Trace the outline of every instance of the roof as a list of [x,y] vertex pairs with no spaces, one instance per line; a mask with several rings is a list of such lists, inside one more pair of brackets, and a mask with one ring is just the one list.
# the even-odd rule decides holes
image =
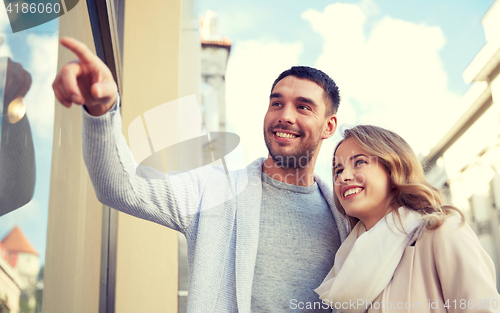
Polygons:
[[202,35],[200,39],[202,47],[211,47],[227,49],[229,54],[230,53],[232,44],[232,42],[229,38],[225,37],[221,37],[216,39],[214,38],[211,39],[203,38]]
[[226,37],[223,37],[219,39],[209,39],[201,38],[201,44],[204,45],[211,45],[225,47],[231,47],[232,43],[230,39]]
[[12,230],[2,241],[5,250],[16,252],[21,252],[39,255],[37,251],[32,245],[18,226],[15,226]]

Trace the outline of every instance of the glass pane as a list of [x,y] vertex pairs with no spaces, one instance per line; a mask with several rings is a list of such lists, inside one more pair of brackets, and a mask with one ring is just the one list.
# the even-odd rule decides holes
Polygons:
[[0,312],[4,306],[12,312],[42,312],[43,272],[45,255],[53,133],[54,105],[54,96],[51,85],[56,73],[57,57],[58,20],[56,19],[36,27],[13,33],[5,10],[0,10],[0,99],[1,103],[0,172],[0,269]]

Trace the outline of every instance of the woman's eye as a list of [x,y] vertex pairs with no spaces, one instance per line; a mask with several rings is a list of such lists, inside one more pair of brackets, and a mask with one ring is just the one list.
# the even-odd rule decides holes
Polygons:
[[366,164],[368,163],[364,160],[357,160],[355,163],[356,166],[358,166],[364,163],[365,164]]

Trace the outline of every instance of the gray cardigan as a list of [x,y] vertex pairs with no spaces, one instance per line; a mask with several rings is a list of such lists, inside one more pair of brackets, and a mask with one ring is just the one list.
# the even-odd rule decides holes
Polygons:
[[[99,117],[93,117],[83,110],[83,128],[82,132],[84,159],[97,196],[102,203],[128,214],[163,225],[181,232],[186,236],[188,249],[189,283],[188,312],[250,312],[253,276],[257,252],[259,229],[259,217],[262,194],[261,171],[265,158],[257,159],[245,169],[229,172],[229,177],[221,166],[209,166],[173,175],[165,174],[163,179],[149,179],[141,178],[151,169],[138,167],[137,173],[135,162],[122,134],[122,123],[117,104],[108,113]],[[332,210],[342,243],[347,236],[347,224],[334,207],[331,188],[315,175],[315,179]]]

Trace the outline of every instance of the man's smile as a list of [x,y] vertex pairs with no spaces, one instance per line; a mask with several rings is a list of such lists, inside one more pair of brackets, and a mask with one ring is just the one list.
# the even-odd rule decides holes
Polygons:
[[298,130],[292,129],[288,129],[288,127],[283,127],[283,125],[279,125],[281,126],[277,126],[271,127],[270,126],[269,131],[273,133],[276,141],[285,143],[290,142],[302,136],[302,132]]
[[276,132],[275,135],[281,138],[295,138],[299,136],[283,132]]
[[272,131],[274,135],[274,137],[276,141],[286,143],[294,141],[297,138],[301,136],[296,132],[279,128],[274,128]]

